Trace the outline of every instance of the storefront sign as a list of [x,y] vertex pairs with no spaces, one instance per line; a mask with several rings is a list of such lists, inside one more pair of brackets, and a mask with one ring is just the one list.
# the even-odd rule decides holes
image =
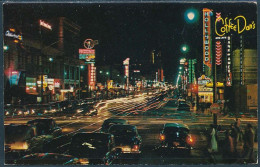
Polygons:
[[211,68],[212,64],[211,63],[211,19],[212,11],[211,9],[203,8],[203,63],[209,67]]
[[123,65],[129,65],[130,58],[128,58],[123,61]]
[[79,49],[79,59],[83,59],[87,61],[88,62],[95,62],[95,49]]
[[29,94],[35,94],[37,92],[36,89],[36,78],[26,77],[26,93]]
[[86,39],[83,44],[86,49],[92,49],[94,46],[94,41],[91,39]]
[[54,79],[54,87],[56,88],[60,88],[60,80],[58,79]]
[[244,16],[240,15],[238,17],[237,15],[234,19],[226,17],[227,18],[218,17],[215,22],[215,31],[216,35],[220,36],[224,36],[224,35],[229,33],[232,31],[233,31],[239,34],[243,33],[244,31],[248,31],[252,30],[256,28],[256,23],[253,21],[248,21]]
[[16,32],[12,32],[9,30],[7,30],[5,34],[5,36],[17,39],[22,40],[22,36],[17,34],[14,33]]
[[88,64],[88,83],[89,87],[91,90],[95,90],[96,78],[96,68],[93,63],[92,64]]

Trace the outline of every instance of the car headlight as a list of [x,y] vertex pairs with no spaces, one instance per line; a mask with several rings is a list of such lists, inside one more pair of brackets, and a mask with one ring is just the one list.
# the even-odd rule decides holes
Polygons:
[[30,112],[33,114],[36,112],[33,110]]
[[78,109],[77,112],[78,113],[82,112],[83,110],[82,109]]
[[18,115],[22,115],[22,111],[18,111]]
[[10,113],[7,111],[5,115],[9,115]]
[[46,110],[44,110],[44,113],[48,113],[48,111]]

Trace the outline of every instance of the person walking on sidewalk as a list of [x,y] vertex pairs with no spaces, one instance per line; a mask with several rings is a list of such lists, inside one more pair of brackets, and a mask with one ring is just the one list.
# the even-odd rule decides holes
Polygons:
[[232,161],[233,157],[233,151],[234,153],[233,146],[233,138],[231,136],[231,129],[230,131],[229,129],[225,131],[225,141],[224,139],[222,154],[223,152],[222,156],[225,161],[229,163]]
[[253,156],[254,148],[254,132],[253,128],[251,124],[247,124],[245,131],[244,138],[244,142],[243,153],[242,158],[243,158],[245,162],[250,163],[254,162],[254,154]]
[[237,146],[239,138],[240,129],[238,129],[237,122],[234,124],[232,122],[231,127],[231,135],[233,143],[233,149],[232,147],[233,157],[235,158],[239,158],[237,148]]
[[216,138],[217,133],[216,135],[217,131],[216,133],[216,127],[215,129],[214,125],[211,124],[210,127],[211,125],[211,129],[210,138],[211,136],[210,141],[210,150],[209,148],[210,151],[208,152],[216,153],[214,152],[218,152],[218,146]]

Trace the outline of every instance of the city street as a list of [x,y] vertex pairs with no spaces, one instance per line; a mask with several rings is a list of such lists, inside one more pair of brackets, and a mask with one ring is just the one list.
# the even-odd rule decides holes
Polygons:
[[[209,133],[210,124],[212,124],[212,117],[204,115],[197,115],[192,111],[177,111],[177,107],[171,107],[167,106],[167,101],[157,101],[158,98],[145,95],[139,97],[108,100],[101,103],[106,103],[106,107],[99,109],[97,116],[79,116],[81,115],[68,116],[52,117],[61,128],[63,132],[64,140],[61,140],[54,150],[53,145],[46,146],[50,150],[61,153],[66,153],[70,141],[70,137],[67,137],[79,132],[99,132],[102,124],[105,120],[112,117],[115,118],[127,119],[131,125],[136,125],[139,133],[143,140],[142,147],[142,153],[139,160],[134,163],[151,165],[168,164],[210,164],[213,162],[207,151],[208,144],[207,137],[207,133]],[[196,142],[194,148],[189,156],[174,154],[167,157],[162,157],[155,148],[159,145],[159,134],[163,127],[163,124],[168,123],[183,123],[189,126],[192,134],[195,138]],[[30,120],[36,118],[28,116],[23,118],[5,118],[5,124],[15,123],[16,124],[23,124]],[[148,106],[155,103],[158,104],[152,109],[148,110],[142,114],[134,115],[131,114],[136,106]],[[220,117],[218,122],[224,129],[228,128],[230,124],[234,122],[234,118]],[[240,120],[243,127],[246,123],[250,123],[255,127],[257,127],[257,118],[244,118]],[[219,133],[219,139],[224,139],[224,133]],[[225,163],[225,161],[220,158],[218,163]],[[161,103],[166,103],[161,107]],[[160,106],[161,108],[155,109]],[[151,99],[153,100],[146,100]]]

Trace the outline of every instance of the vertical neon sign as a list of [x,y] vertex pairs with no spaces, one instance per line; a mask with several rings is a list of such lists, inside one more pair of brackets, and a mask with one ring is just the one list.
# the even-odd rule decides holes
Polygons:
[[211,68],[212,67],[211,60],[211,22],[210,15],[212,11],[211,9],[203,8],[203,64],[204,64]]
[[241,34],[240,39],[240,85],[244,85],[244,76],[243,73],[244,75],[243,68],[243,62],[244,48],[243,37]]
[[226,50],[227,55],[227,59],[226,63],[227,61],[226,67],[227,71],[227,75],[226,86],[232,86],[232,78],[231,63],[231,38],[229,35],[227,38],[227,52]]

